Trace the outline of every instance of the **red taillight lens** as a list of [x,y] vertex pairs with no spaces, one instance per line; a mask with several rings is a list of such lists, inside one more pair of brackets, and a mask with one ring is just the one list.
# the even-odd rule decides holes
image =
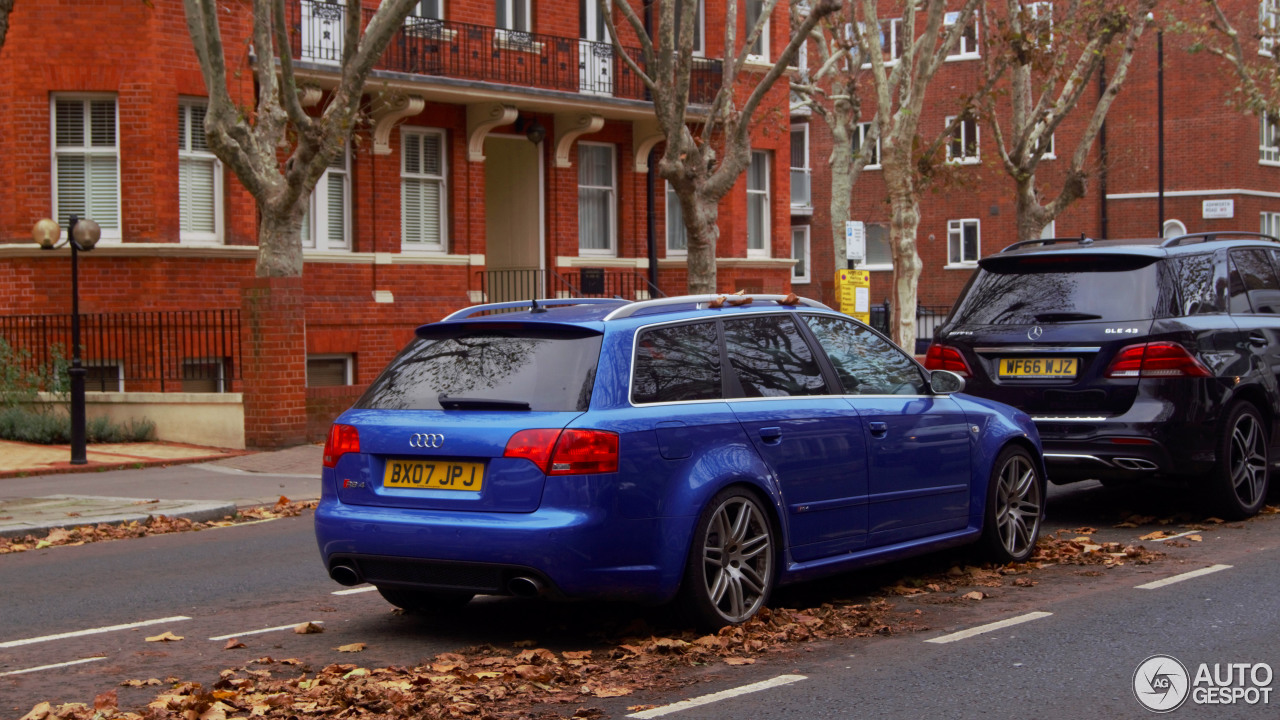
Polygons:
[[928,348],[925,363],[925,367],[930,370],[948,370],[964,377],[972,376],[968,363],[957,348],[941,344],[935,343]]
[[504,457],[525,458],[534,463],[545,475],[548,471],[549,462],[556,443],[561,433],[560,429],[530,429],[517,432],[509,440],[504,451]]
[[1171,342],[1154,342],[1124,347],[1115,357],[1104,375],[1109,378],[1131,378],[1142,377],[1146,378],[1169,377],[1211,377],[1213,373],[1179,344]]
[[360,452],[359,434],[356,428],[348,425],[334,424],[331,428],[324,450],[323,465],[329,468],[334,468],[343,454]]
[[618,435],[611,432],[592,430],[565,430],[556,446],[551,462],[550,475],[600,473],[610,473],[618,471]]
[[580,430],[533,429],[517,432],[509,441],[504,452],[504,457],[517,457],[529,459],[547,475],[561,475],[616,472],[618,468],[618,435],[611,432],[592,430]]

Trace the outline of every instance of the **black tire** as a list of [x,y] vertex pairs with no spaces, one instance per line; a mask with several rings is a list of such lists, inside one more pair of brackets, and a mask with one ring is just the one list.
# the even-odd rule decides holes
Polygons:
[[1224,519],[1237,520],[1253,516],[1262,508],[1266,500],[1269,482],[1268,451],[1269,430],[1255,407],[1245,401],[1231,407],[1221,427],[1216,464],[1208,489],[1210,501]]
[[777,535],[771,516],[754,493],[741,488],[727,488],[716,495],[703,511],[695,528],[682,583],[680,601],[700,628],[709,631],[747,621],[765,606],[776,583],[778,546]]
[[998,456],[993,466],[988,488],[982,538],[983,547],[992,560],[1001,563],[1026,561],[1033,554],[1044,516],[1046,485],[1038,464],[1030,452],[1019,446],[1007,446]]
[[461,608],[473,598],[475,594],[464,591],[438,591],[378,586],[377,589],[384,599],[407,612],[428,614],[441,611]]

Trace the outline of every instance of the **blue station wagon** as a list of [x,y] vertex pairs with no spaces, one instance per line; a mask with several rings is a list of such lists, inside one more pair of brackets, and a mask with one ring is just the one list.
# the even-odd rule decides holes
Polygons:
[[947,371],[929,372],[875,330],[820,303],[790,295],[706,296],[645,300],[563,299],[475,306],[423,327],[353,407],[336,419],[324,452],[323,495],[314,520],[319,546],[330,577],[345,586],[371,582],[390,603],[411,610],[438,610],[464,603],[477,594],[623,599],[660,604],[677,598],[701,626],[712,628],[745,621],[763,607],[775,586],[972,542],[982,542],[998,561],[1022,560],[1032,554],[1043,517],[1045,485],[1039,438],[1029,416],[1001,403],[964,396],[962,379]]

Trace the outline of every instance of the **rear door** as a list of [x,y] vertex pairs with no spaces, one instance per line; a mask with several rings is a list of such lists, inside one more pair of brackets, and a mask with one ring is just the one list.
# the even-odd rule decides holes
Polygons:
[[793,315],[776,314],[727,318],[722,321],[730,375],[730,406],[755,447],[777,477],[786,507],[790,549],[795,560],[802,561],[835,555],[862,547],[866,542],[867,516],[867,477],[864,427],[856,411],[835,394]]
[[[1236,349],[1241,355],[1250,359],[1250,365],[1272,399],[1280,396],[1280,282],[1272,262],[1275,250],[1259,248],[1235,248],[1229,251],[1229,305],[1231,314],[1239,333],[1240,346]],[[1273,405],[1272,412],[1278,409]]]

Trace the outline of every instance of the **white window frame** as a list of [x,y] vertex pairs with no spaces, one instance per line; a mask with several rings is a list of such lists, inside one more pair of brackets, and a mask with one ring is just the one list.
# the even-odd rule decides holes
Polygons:
[[[853,129],[854,135],[858,142],[859,149],[867,144],[867,136],[871,133],[872,123],[868,122],[864,123],[860,123]],[[864,170],[879,170],[882,166],[880,162],[881,156],[881,144],[880,139],[877,135],[875,146],[874,155],[876,162],[872,164],[869,160],[863,167]]]
[[584,147],[596,147],[609,149],[610,157],[610,174],[611,186],[583,186],[579,177],[577,186],[580,192],[584,189],[596,191],[604,191],[608,198],[608,227],[606,236],[607,248],[583,248],[579,237],[578,256],[596,256],[613,257],[617,256],[618,240],[617,236],[618,230],[617,205],[618,199],[618,153],[616,144],[579,141],[578,145],[580,149]]
[[[902,18],[879,18],[880,30],[881,52],[886,66],[892,66],[900,60],[903,50],[899,45],[899,39],[902,34]],[[872,67],[870,61],[860,64],[864,68]],[[860,25],[865,30],[865,25]]]
[[418,0],[413,6],[405,20],[413,18],[441,20],[445,20],[445,0],[433,0],[438,6],[438,13],[435,15],[425,14],[423,8],[423,4],[430,0]]
[[[117,242],[122,240],[120,129],[118,97],[114,94],[58,93],[50,98],[50,109],[51,191],[51,205],[53,216],[60,225],[66,224],[72,211],[58,206],[58,171],[60,158],[78,156],[85,159],[87,169],[89,159],[96,157],[110,157],[115,159],[115,197],[114,210],[116,227],[111,227],[109,218],[93,217],[89,195],[89,179],[87,170],[84,179],[85,184],[86,206],[82,217],[94,220],[101,228],[100,241]],[[84,144],[80,146],[58,146],[57,141],[57,106],[58,102],[80,102],[83,108],[85,135]],[[91,102],[111,100],[114,111],[114,146],[92,146]]]
[[[806,225],[791,226],[792,240],[792,258],[800,261],[791,267],[791,283],[796,284],[809,284],[812,280],[810,226]],[[798,255],[796,245],[797,232],[802,236],[803,252]],[[797,268],[802,266],[804,270],[802,274],[797,272]]]
[[[752,150],[751,155],[751,166],[759,158],[765,163],[763,176],[765,185],[764,189],[751,187],[751,169],[750,164],[747,170],[747,201],[748,205],[747,220],[747,257],[771,257],[771,233],[772,229],[771,212],[771,181],[772,163],[771,152],[760,150]],[[751,248],[750,206],[754,199],[762,204],[762,236],[760,240],[761,247]]]
[[109,369],[114,378],[116,386],[116,390],[102,390],[98,389],[99,383],[94,379],[86,376],[86,383],[92,386],[90,392],[125,392],[125,384],[124,363],[119,360],[110,359],[108,360],[96,360],[85,366],[87,371],[100,370]]
[[[980,126],[975,118],[962,121],[955,126],[955,131],[948,140],[946,145],[947,161],[951,163],[964,165],[971,164],[977,164],[981,162],[980,149]],[[972,123],[973,136],[972,141],[973,155],[963,154],[955,156],[953,148],[957,132],[959,134],[961,151],[965,152],[970,145],[967,128],[967,123]],[[956,116],[948,116],[945,120],[945,124],[949,125],[955,120]]]
[[[771,49],[769,39],[771,18],[766,18],[757,41],[759,52],[748,52],[747,58],[751,61],[765,63],[769,62]],[[749,22],[750,14],[745,6],[743,14],[745,23],[744,38],[749,36],[755,25]],[[746,0],[747,4],[754,3],[759,3],[761,14],[765,9],[765,0]]]
[[1264,112],[1260,117],[1260,153],[1259,164],[1265,165],[1280,166],[1280,118]]
[[[330,251],[348,251],[352,250],[351,205],[351,192],[350,153],[349,146],[345,146],[340,157],[342,166],[332,165],[325,171],[317,182],[311,196],[307,219],[302,237],[303,250]],[[336,241],[329,237],[328,219],[329,199],[329,178],[334,173],[339,174],[343,182],[343,237]]]
[[1053,29],[1054,25],[1053,16],[1053,3],[1046,0],[1028,3],[1025,7],[1027,8],[1029,19],[1036,24],[1046,24],[1048,29],[1048,44],[1044,49],[1051,49],[1053,46]]
[[1280,31],[1280,0],[1260,0],[1259,7],[1259,55],[1271,56],[1277,41],[1277,35]]
[[1056,219],[1054,220],[1050,220],[1042,229],[1040,235],[1040,239],[1051,239],[1056,237]]
[[[889,262],[875,263],[868,263],[864,257],[863,264],[859,265],[857,269],[871,271],[893,271],[892,256],[892,247],[889,248]],[[871,235],[870,229],[873,225],[878,226],[883,226],[886,230],[886,246],[890,243],[892,239],[888,236],[889,230],[889,223],[885,222],[865,222],[867,252],[865,257],[870,257]]]
[[202,98],[179,98],[179,109],[184,117],[183,127],[184,135],[180,140],[178,156],[180,167],[184,162],[205,164],[211,167],[212,187],[212,196],[213,231],[186,230],[181,227],[184,214],[183,204],[185,196],[182,180],[181,167],[179,175],[179,220],[180,228],[179,241],[186,243],[222,244],[224,235],[223,220],[223,174],[221,161],[209,150],[193,150],[193,135],[192,112],[194,108],[202,107],[207,111],[208,101]]
[[[307,364],[314,360],[320,361],[337,360],[341,360],[344,364],[344,375],[345,381],[343,385],[329,387],[336,387],[349,386],[354,384],[354,354],[321,354],[307,355],[305,359]],[[309,376],[305,378],[305,387],[325,387],[327,386],[313,386],[310,384],[311,378]]]
[[[666,182],[665,200],[666,257],[687,257],[687,247],[688,243],[687,230],[683,222],[679,199],[670,183]],[[684,247],[674,247],[672,242],[676,239],[684,239]]]
[[[401,236],[402,252],[446,252],[448,244],[448,218],[449,196],[447,138],[445,130],[438,128],[402,126],[400,130],[401,136]],[[406,182],[419,182],[425,185],[433,183],[438,185],[440,198],[439,203],[439,218],[438,241],[432,242],[410,239],[405,225],[406,219],[404,192]],[[438,174],[425,172],[409,173],[405,169],[406,154],[408,150],[408,144],[404,139],[410,135],[425,138],[429,136],[438,137],[440,145],[440,170]]]
[[1280,212],[1267,212],[1265,211],[1261,213],[1261,227],[1260,231],[1265,234],[1280,238]]
[[1054,159],[1057,159],[1056,152],[1056,133],[1051,133],[1049,147],[1045,154],[1041,158],[1045,160]]
[[[705,12],[705,0],[697,0],[697,7],[695,13],[695,23],[697,31],[692,51],[692,55],[696,57],[705,57],[706,35]],[[682,8],[679,0],[675,6],[676,22],[678,25],[680,15]],[[587,0],[587,2],[594,2],[597,0]],[[678,36],[676,36],[674,41],[678,42]]]
[[[948,220],[948,243],[947,247],[948,257],[947,268],[970,268],[975,267],[982,254],[981,247],[981,237],[980,220],[976,218]],[[964,229],[972,226],[976,232],[977,242],[975,250],[976,255],[971,259],[963,257],[964,249]],[[962,257],[956,259],[952,254],[952,239],[959,237],[959,251]]]
[[203,381],[212,380],[215,384],[215,393],[224,393],[229,392],[229,383],[227,377],[227,362],[225,358],[212,358],[196,357],[192,358],[186,358],[181,362],[184,370],[184,376],[180,382],[184,382],[188,380],[185,376],[185,367],[205,365],[214,367],[216,371],[216,376],[212,378],[205,377],[199,378],[189,378],[193,381]]
[[[495,7],[495,26],[500,30],[529,33],[533,31],[533,21],[531,0],[496,0]],[[515,27],[516,9],[519,4],[523,6],[526,23],[526,27]],[[496,9],[499,3],[504,7],[507,21],[504,25],[498,21]]]
[[[797,210],[811,212],[813,208],[812,195],[812,166],[810,160],[810,136],[808,122],[790,125],[790,130],[792,134],[799,132],[803,133],[804,146],[802,166],[795,166],[793,162],[790,169],[791,175],[791,193],[790,202],[793,212]],[[796,177],[799,175],[803,177],[807,197],[799,203],[796,198]]]
[[[976,17],[969,24],[954,48],[952,53],[947,56],[947,61],[975,59],[980,57],[980,47],[978,41],[978,22]],[[959,20],[960,11],[951,11],[944,14],[944,25],[948,27],[957,24]]]

